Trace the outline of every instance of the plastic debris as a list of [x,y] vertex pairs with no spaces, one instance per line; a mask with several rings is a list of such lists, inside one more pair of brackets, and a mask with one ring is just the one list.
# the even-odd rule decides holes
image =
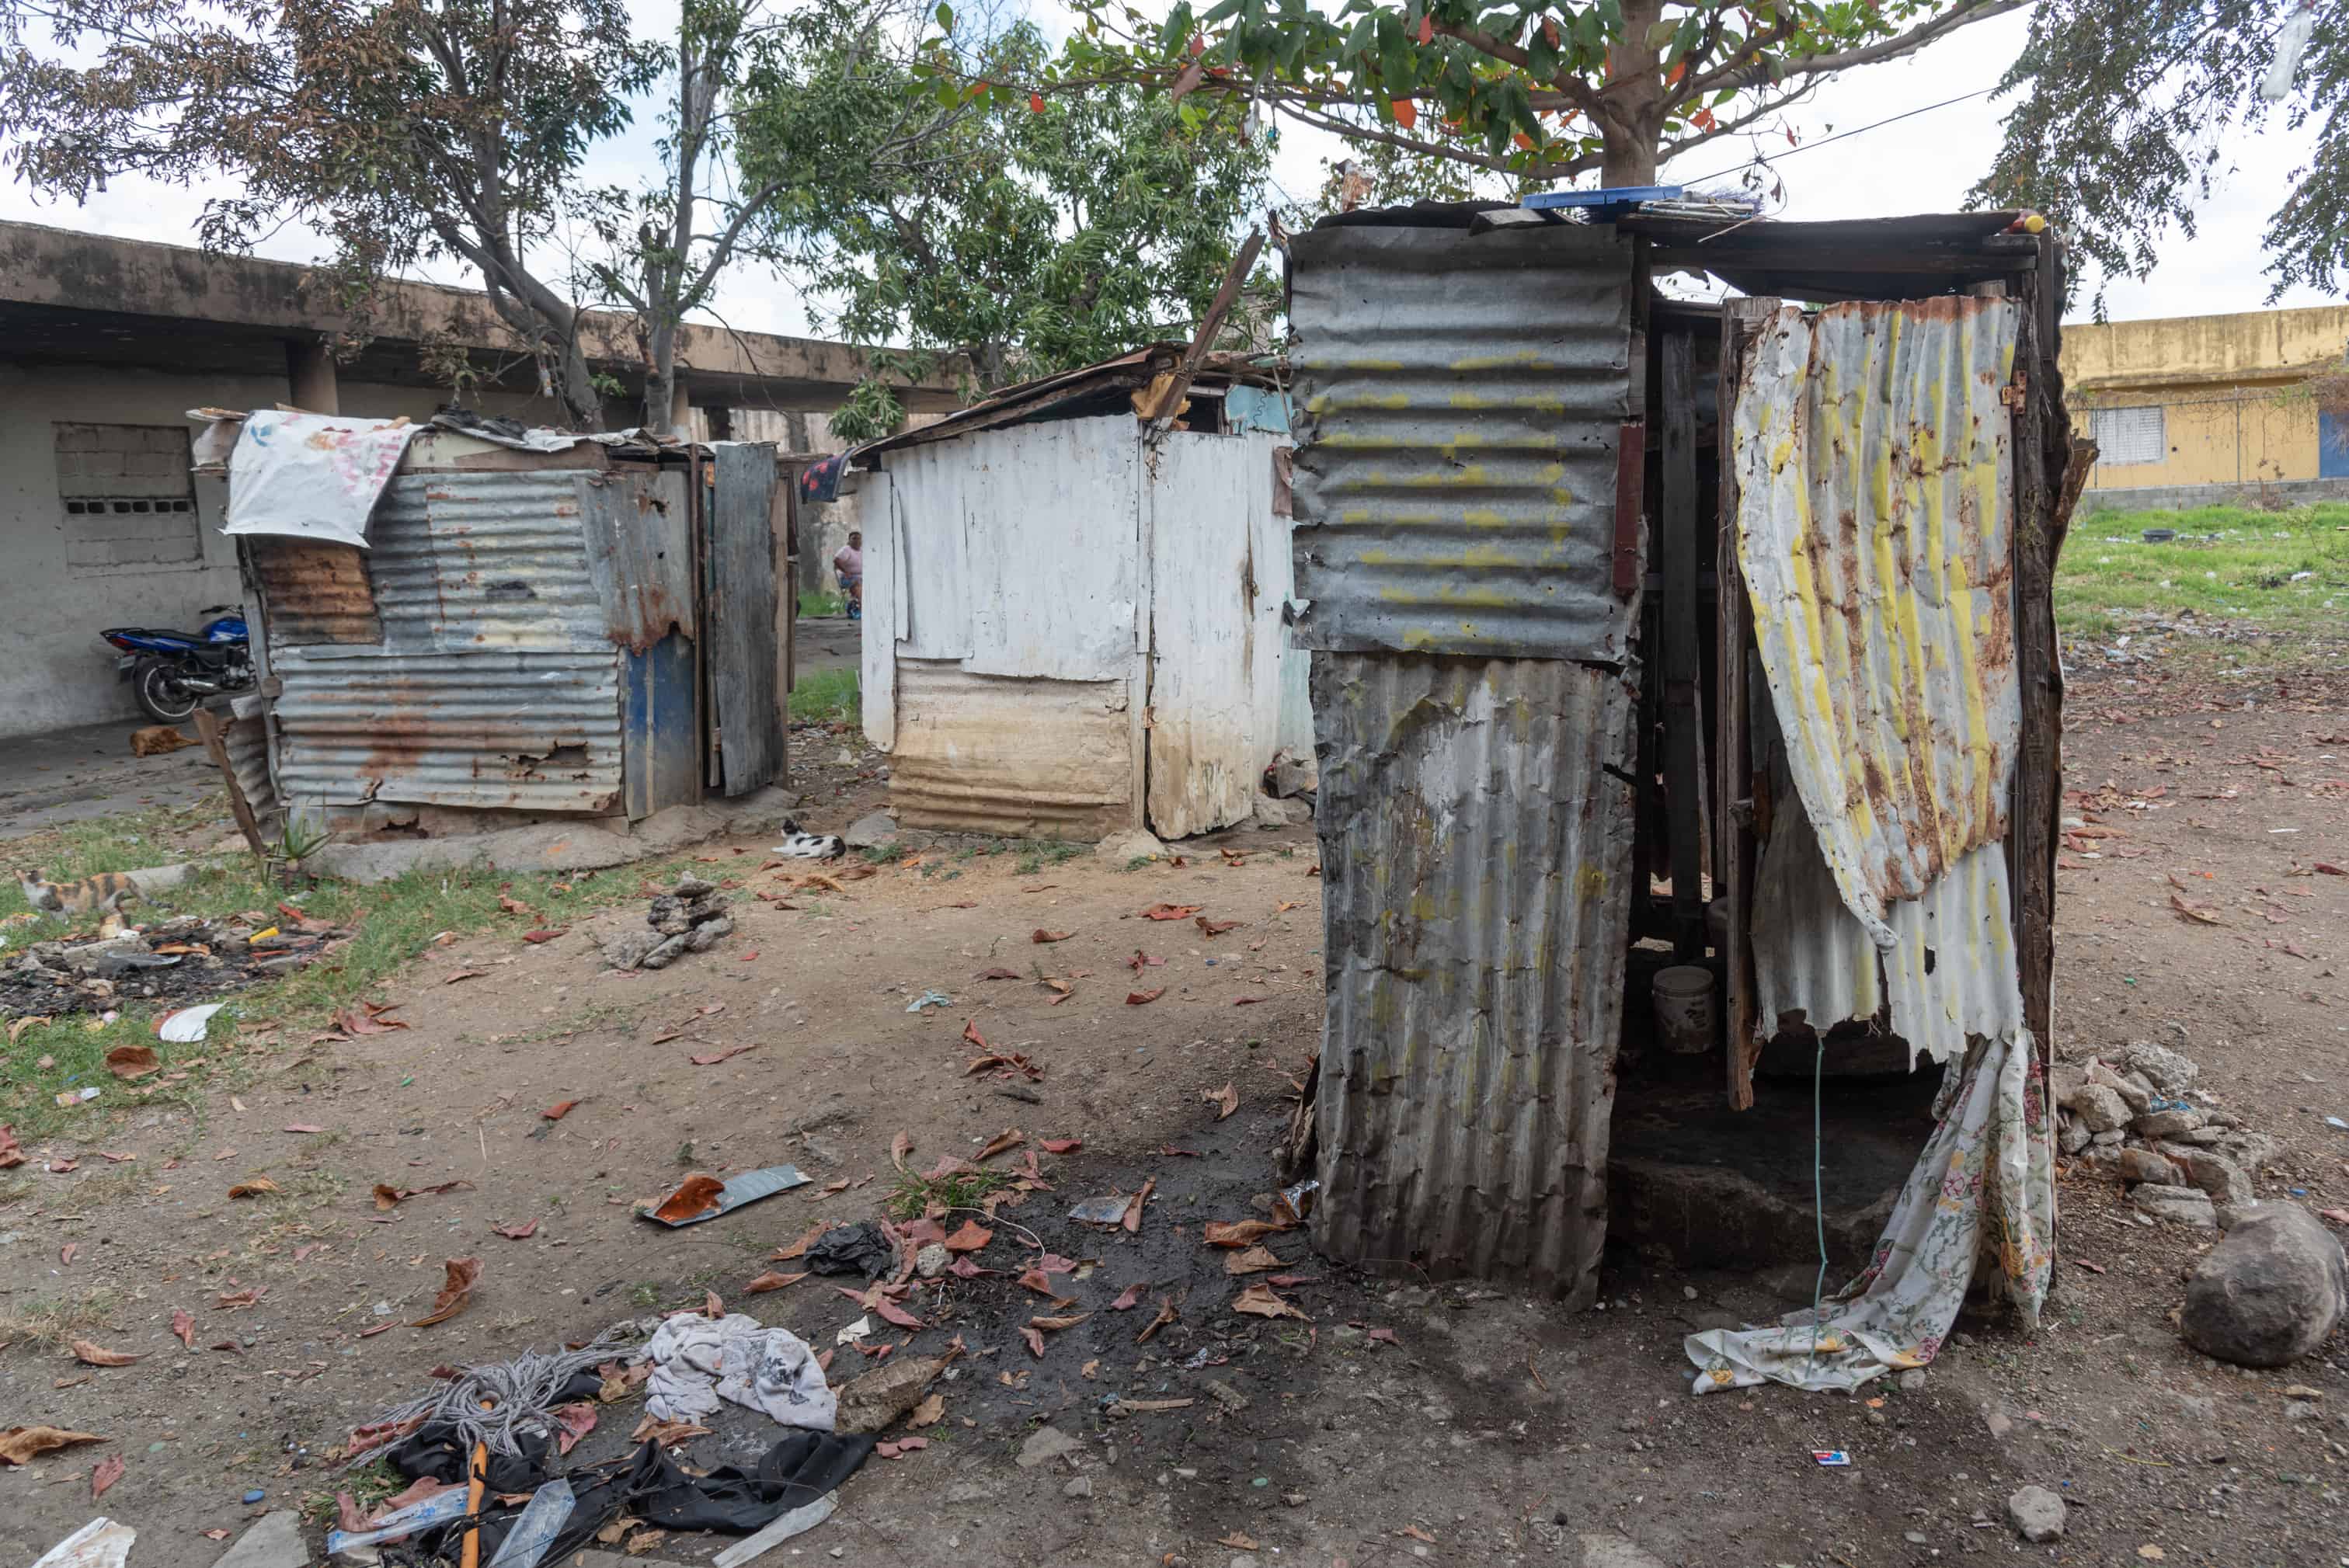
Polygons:
[[1068,1218],[1081,1222],[1108,1225],[1118,1225],[1132,1200],[1124,1196],[1112,1195],[1088,1200],[1080,1203],[1069,1212]]
[[243,1503],[249,1505],[258,1503],[265,1500],[265,1490],[257,1488],[247,1491],[242,1497]]
[[947,1007],[952,1006],[952,997],[935,990],[926,990],[906,1006],[905,1011],[910,1014],[917,1014],[929,1007]]
[[[724,1182],[698,1212],[682,1212],[671,1207],[686,1191],[682,1186],[656,1208],[637,1211],[640,1216],[673,1228],[709,1220],[779,1192],[806,1184],[812,1180],[792,1165],[782,1165],[739,1173]],[[686,1185],[709,1179],[697,1176]]]
[[64,1539],[35,1562],[32,1568],[121,1568],[137,1536],[134,1527],[99,1515]]
[[460,1486],[440,1492],[378,1520],[365,1532],[329,1531],[325,1543],[329,1555],[404,1536],[427,1528],[444,1524],[463,1517],[467,1511],[467,1488]]
[[835,1344],[843,1346],[854,1345],[870,1336],[873,1332],[870,1317],[862,1316],[856,1320],[842,1328],[836,1336]]
[[54,1096],[55,1103],[60,1107],[68,1109],[98,1098],[102,1091],[98,1086],[89,1086],[78,1089],[60,1092]]
[[811,1503],[785,1513],[754,1534],[719,1553],[713,1560],[714,1568],[740,1568],[780,1543],[811,1530],[829,1518],[838,1506],[836,1497],[828,1493]]
[[211,1020],[226,1004],[212,1003],[183,1008],[171,1015],[160,1026],[160,1037],[164,1042],[180,1044],[201,1043],[205,1039]]
[[489,1563],[489,1568],[537,1568],[576,1506],[574,1491],[567,1479],[556,1478],[539,1487]]
[[1816,1465],[1828,1468],[1848,1468],[1852,1462],[1846,1450],[1812,1450],[1812,1456]]
[[895,1249],[876,1225],[868,1221],[826,1230],[810,1247],[803,1257],[809,1271],[824,1275],[853,1274],[869,1281],[891,1271],[896,1260]]

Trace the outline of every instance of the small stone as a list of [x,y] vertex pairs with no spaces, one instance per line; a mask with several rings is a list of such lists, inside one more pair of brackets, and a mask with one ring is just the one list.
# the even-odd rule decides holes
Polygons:
[[2121,1097],[2133,1114],[2143,1114],[2150,1110],[2153,1095],[2149,1088],[2142,1086],[2143,1080],[2125,1077],[2100,1062],[2094,1062],[2088,1068],[2087,1081],[2111,1088]]
[[1063,1495],[1072,1499],[1090,1500],[1093,1495],[1093,1480],[1088,1476],[1080,1476],[1067,1483],[1063,1488]]
[[1081,1451],[1083,1445],[1080,1439],[1057,1428],[1047,1426],[1038,1429],[1023,1444],[1015,1462],[1021,1468],[1031,1469],[1045,1465],[1057,1459]]
[[2301,1422],[2312,1420],[2321,1420],[2323,1413],[2320,1408],[2312,1404],[2295,1401],[2286,1405],[2283,1417],[2287,1422]]
[[1683,1299],[1693,1302],[1699,1298],[1699,1292],[1693,1286],[1682,1286]]
[[1905,1531],[1903,1538],[1906,1542],[1917,1545],[1930,1545],[1930,1537],[1918,1531]]
[[2155,1140],[2172,1138],[2201,1126],[2201,1113],[2189,1108],[2171,1108],[2137,1116],[2132,1123],[2135,1130],[2144,1137]]
[[1131,830],[1112,834],[1101,841],[1095,851],[1098,859],[1112,869],[1123,871],[1136,861],[1166,859],[1168,852],[1164,843],[1153,834],[1145,830]]
[[2121,1181],[2131,1182],[2155,1182],[2164,1184],[2176,1184],[2180,1179],[2180,1172],[2169,1161],[2155,1151],[2137,1148],[2123,1148],[2118,1150],[2112,1168],[2114,1174]]
[[2162,1094],[2173,1097],[2184,1091],[2199,1076],[2199,1065],[2179,1053],[2150,1042],[2134,1042],[2123,1053],[2124,1065],[2131,1070],[2142,1073]]
[[2284,1398],[2292,1400],[2321,1400],[2324,1397],[2322,1390],[2310,1386],[2294,1384],[2287,1387],[2282,1391]]
[[2085,1068],[2076,1063],[2057,1062],[2051,1069],[2048,1078],[2048,1091],[2053,1103],[2065,1110],[2070,1109],[2073,1099],[2087,1080]]
[[2092,1144],[2100,1147],[2116,1146],[2122,1143],[2127,1135],[2125,1130],[2116,1128],[2095,1131],[2091,1138]]
[[951,1254],[942,1244],[933,1243],[923,1245],[917,1252],[915,1264],[916,1274],[925,1279],[935,1279],[946,1271],[951,1263]]
[[2226,1139],[2227,1129],[2210,1123],[2209,1114],[2205,1112],[2205,1126],[2186,1130],[2178,1135],[2178,1141],[2192,1146],[2209,1148],[2217,1146]]
[[2092,1131],[2099,1133],[2127,1127],[2132,1114],[2127,1104],[2116,1091],[2104,1085],[2089,1082],[2075,1094],[2072,1109]]
[[606,965],[616,970],[632,970],[639,966],[646,956],[665,941],[661,934],[652,930],[625,930],[606,938],[601,948]]
[[2239,1208],[2256,1202],[2251,1179],[2240,1167],[2217,1150],[2187,1144],[2168,1145],[2162,1151],[2183,1170],[2185,1181],[2208,1194],[2215,1203]]
[[1924,1368],[1910,1368],[1899,1373],[1897,1385],[1905,1392],[1919,1392],[1926,1387],[1929,1375]]
[[2077,1155],[2089,1146],[2092,1135],[2090,1130],[2075,1117],[2067,1114],[2061,1118],[2058,1144],[2065,1155]]
[[670,896],[680,901],[689,901],[708,896],[717,891],[716,884],[698,875],[688,874],[679,877],[670,891]]
[[2011,1418],[1997,1410],[1984,1410],[1983,1417],[1986,1427],[1993,1440],[2003,1441],[2013,1430],[2013,1422]]
[[2007,1507],[2010,1520],[2023,1539],[2035,1543],[2052,1542],[2064,1536],[2066,1520],[2066,1505],[2056,1493],[2044,1487],[2033,1485],[2023,1487],[2009,1496]]
[[1308,1499],[1305,1493],[1292,1491],[1284,1493],[1281,1500],[1284,1505],[1290,1508],[1300,1508],[1306,1504]]
[[2147,1182],[2134,1188],[2132,1199],[2138,1210],[2156,1219],[2164,1219],[2205,1228],[2216,1228],[2217,1219],[2210,1198],[2197,1189]]
[[876,810],[858,819],[841,836],[849,849],[879,848],[893,843],[897,836],[897,824],[885,810]]

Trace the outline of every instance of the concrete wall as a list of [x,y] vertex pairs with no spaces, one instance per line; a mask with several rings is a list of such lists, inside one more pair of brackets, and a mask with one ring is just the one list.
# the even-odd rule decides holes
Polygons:
[[2100,409],[2104,419],[2150,418],[2134,410],[2158,410],[2161,434],[2161,456],[2151,461],[2112,461],[2109,449],[2090,472],[2089,490],[2246,484],[2316,479],[2322,474],[2319,412],[2313,397],[2298,383],[2256,385],[2215,391],[2200,385],[2110,389],[2090,400],[2066,393],[2076,433],[2099,438]]
[[[284,377],[181,375],[108,367],[0,364],[0,737],[137,716],[137,707],[96,633],[106,626],[144,624],[194,629],[203,606],[243,600],[233,542],[218,532],[222,488],[217,480],[197,484],[199,537],[191,558],[171,513],[68,515],[67,491],[88,495],[108,488],[110,476],[90,474],[69,429],[67,473],[61,477],[57,426],[143,427],[154,431],[193,431],[184,411],[195,407],[268,407],[289,397]],[[444,398],[433,389],[343,383],[340,411],[354,415],[428,417]],[[484,398],[491,410],[529,417],[529,399]],[[153,492],[159,475],[125,477]]]
[[2311,479],[2268,484],[2216,484],[2129,488],[2107,488],[2086,492],[2079,505],[2083,514],[2096,511],[2180,511],[2215,505],[2260,506],[2276,504],[2297,506],[2318,502],[2349,500],[2349,479]]
[[2060,363],[2068,392],[2137,385],[2168,386],[2193,382],[2230,384],[2274,377],[2278,372],[2308,370],[2339,365],[2349,347],[2349,304],[2305,308],[2104,323],[2067,324],[2063,328]]

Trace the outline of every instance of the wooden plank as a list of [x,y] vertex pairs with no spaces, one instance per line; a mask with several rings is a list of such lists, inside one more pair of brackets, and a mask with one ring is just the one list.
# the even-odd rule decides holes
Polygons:
[[257,859],[267,860],[269,851],[254,812],[239,782],[226,747],[224,727],[217,711],[201,704],[194,710],[193,718],[206,749],[222,774],[233,815]]
[[1698,588],[1693,345],[1691,334],[1673,330],[1661,338],[1661,467],[1659,541],[1662,583],[1661,619],[1664,776],[1675,953],[1682,963],[1699,961],[1706,949],[1702,883],[1699,727],[1702,721],[1699,671]]
[[2018,281],[2023,308],[2015,363],[2025,380],[2014,432],[2014,524],[2011,535],[2017,676],[2021,713],[2020,739],[2007,848],[2024,1022],[2033,1034],[2044,1064],[2052,1053],[2053,921],[2061,790],[2063,677],[2053,605],[2053,575],[2070,516],[2066,492],[2075,500],[2085,468],[2076,463],[2063,404],[2055,309],[2062,289],[2051,242],[2040,247],[2040,269]]
[[709,506],[712,593],[703,639],[709,649],[709,685],[722,768],[722,790],[729,797],[740,796],[774,780],[781,761],[782,741],[778,717],[777,592],[771,509],[778,469],[772,445],[743,443],[718,447],[714,462],[715,482]]
[[1754,803],[1757,793],[1751,738],[1749,662],[1754,637],[1751,603],[1738,555],[1738,490],[1734,463],[1734,411],[1744,360],[1754,332],[1780,305],[1776,298],[1753,297],[1725,301],[1719,376],[1720,517],[1717,558],[1717,767],[1720,770],[1715,872],[1728,911],[1725,934],[1727,1092],[1733,1109],[1746,1109],[1754,1105],[1753,1069],[1760,1051],[1756,1035],[1758,988],[1750,940],[1754,861]]

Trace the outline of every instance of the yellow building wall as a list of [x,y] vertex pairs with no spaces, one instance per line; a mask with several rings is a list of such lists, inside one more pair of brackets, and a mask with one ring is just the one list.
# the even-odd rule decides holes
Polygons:
[[2310,375],[2340,369],[2349,356],[2349,304],[2124,322],[2068,324],[2063,329],[2061,362],[2075,430],[2085,437],[2095,434],[2095,408],[2160,407],[2165,452],[2157,462],[2099,462],[2089,477],[2090,489],[2241,483],[2315,478],[2319,475],[2318,411],[2302,385]]

